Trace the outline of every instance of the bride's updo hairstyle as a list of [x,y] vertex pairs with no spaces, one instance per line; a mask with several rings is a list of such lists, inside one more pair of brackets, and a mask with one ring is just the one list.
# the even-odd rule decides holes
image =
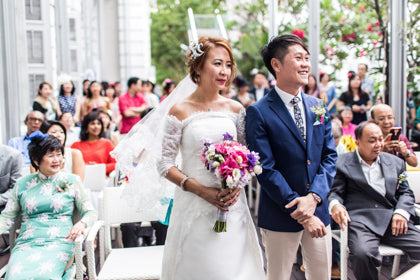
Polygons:
[[199,53],[201,50],[202,54],[198,56],[190,49],[187,53],[187,65],[189,69],[189,73],[192,81],[196,84],[199,84],[200,80],[199,74],[197,72],[202,69],[202,68],[210,50],[216,47],[222,47],[226,49],[229,55],[232,67],[231,75],[230,76],[226,83],[226,87],[230,86],[235,75],[236,70],[236,66],[231,47],[229,43],[226,39],[221,38],[211,37],[204,36],[199,39],[196,49],[199,48]]

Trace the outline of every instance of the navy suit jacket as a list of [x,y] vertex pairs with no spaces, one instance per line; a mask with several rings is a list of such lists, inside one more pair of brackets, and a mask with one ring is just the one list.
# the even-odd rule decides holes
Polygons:
[[302,93],[302,99],[305,109],[307,142],[303,139],[292,117],[275,89],[272,89],[270,93],[258,102],[248,106],[246,120],[246,135],[249,148],[259,153],[263,167],[263,172],[257,177],[262,189],[258,213],[258,226],[272,231],[289,232],[297,232],[303,229],[302,225],[289,215],[297,208],[286,209],[285,206],[294,199],[306,195],[310,192],[318,194],[323,202],[315,209],[315,215],[327,226],[330,222],[327,197],[336,171],[335,163],[337,158],[334,141],[331,131],[331,120],[316,125],[316,115],[309,109],[320,104],[321,100]]

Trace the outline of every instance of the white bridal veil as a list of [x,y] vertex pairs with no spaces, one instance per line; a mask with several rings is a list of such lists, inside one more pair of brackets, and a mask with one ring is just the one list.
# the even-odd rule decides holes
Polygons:
[[116,168],[123,176],[127,176],[128,180],[123,193],[123,197],[130,204],[135,207],[137,211],[145,212],[149,216],[156,216],[156,220],[164,220],[170,199],[173,195],[175,185],[159,175],[157,165],[161,157],[162,151],[162,145],[167,114],[172,106],[184,99],[194,92],[197,86],[192,81],[188,74],[178,85],[168,97],[134,126],[126,136],[110,154],[117,160]]

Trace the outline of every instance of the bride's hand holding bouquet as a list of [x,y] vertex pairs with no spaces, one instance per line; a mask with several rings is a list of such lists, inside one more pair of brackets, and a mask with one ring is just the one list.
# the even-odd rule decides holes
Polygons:
[[259,162],[259,154],[251,151],[246,147],[233,140],[233,138],[229,133],[225,133],[222,144],[215,144],[207,140],[203,140],[203,145],[204,145],[201,156],[201,160],[208,171],[216,175],[221,181],[221,188],[223,191],[218,195],[221,197],[220,202],[225,203],[223,208],[218,207],[218,216],[215,224],[213,228],[215,232],[226,232],[227,211],[226,207],[232,205],[224,201],[224,194],[230,194],[235,193],[236,199],[239,197],[240,190],[250,183],[253,176],[260,174],[262,170],[261,164]]

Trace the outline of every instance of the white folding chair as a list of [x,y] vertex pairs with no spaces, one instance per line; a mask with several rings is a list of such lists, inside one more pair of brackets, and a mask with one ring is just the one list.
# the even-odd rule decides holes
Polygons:
[[[341,279],[348,279],[348,258],[349,254],[348,241],[348,229],[346,226],[344,231],[340,230],[332,230],[332,237],[340,243],[340,269]],[[387,245],[381,244],[379,246],[379,252],[382,257],[387,256],[394,256],[393,264],[392,266],[391,277],[394,278],[398,275],[399,269],[400,257],[405,253],[401,250]],[[378,268],[378,274],[379,274],[381,268]]]
[[414,194],[415,198],[415,203],[420,203],[420,171],[407,171],[407,179],[408,183]]
[[[86,247],[88,262],[88,272],[90,280],[109,279],[160,279],[162,264],[163,250],[164,246],[154,246],[130,248],[112,248],[111,241],[111,229],[115,224],[139,222],[151,221],[158,220],[155,216],[147,213],[139,212],[134,209],[121,197],[124,187],[105,187],[102,196],[99,200],[100,211],[102,211],[102,220],[97,223],[92,228],[86,240]],[[100,239],[100,271],[98,275],[96,271],[95,261],[94,240],[99,231]]]
[[[90,195],[92,203],[95,209],[98,210],[98,199],[103,189],[107,185],[106,170],[106,164],[94,164],[92,165],[85,165],[85,173],[84,184],[85,188],[91,191]],[[98,217],[100,220],[100,211],[98,211],[99,216]]]

